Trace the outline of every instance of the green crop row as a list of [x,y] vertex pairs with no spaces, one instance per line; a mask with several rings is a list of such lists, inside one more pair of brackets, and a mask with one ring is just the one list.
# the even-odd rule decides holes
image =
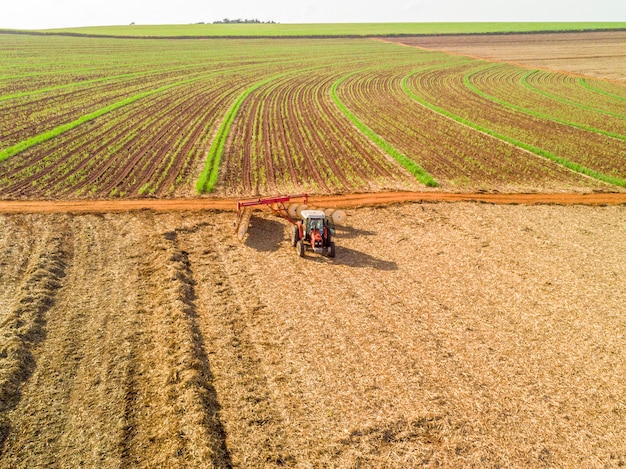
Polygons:
[[0,151],[0,162],[5,160],[36,145],[47,141],[79,126],[115,110],[128,105],[148,96],[163,92],[177,86],[197,81],[203,77],[196,77],[187,80],[183,80],[178,82],[163,86],[159,88],[141,93],[117,102],[113,104],[83,116],[73,121],[22,141],[17,144]]
[[[471,82],[472,77],[478,73],[483,71],[487,68],[492,68],[493,64],[486,67],[482,66],[466,73],[463,77],[463,82],[466,87],[474,93],[486,99],[525,114],[559,123],[565,125],[600,134],[626,141],[626,136],[612,132],[610,132],[587,125],[561,119],[545,113],[535,111],[525,106],[519,105],[503,99],[498,98],[481,90]],[[568,103],[560,98],[556,98],[557,101]],[[546,93],[540,93],[546,95],[554,99],[556,99]],[[535,91],[532,87],[528,86],[529,89]],[[584,108],[581,104],[576,106]],[[523,79],[521,83],[526,83]]]
[[331,97],[341,112],[365,135],[384,151],[391,156],[402,166],[424,184],[429,187],[438,187],[437,181],[414,161],[396,149],[383,138],[368,127],[352,113],[340,99],[337,95],[337,88],[342,82],[355,73],[354,72],[345,76],[334,82],[331,88]]
[[504,134],[483,126],[477,124],[471,120],[459,116],[431,103],[414,93],[409,87],[407,83],[411,76],[416,72],[406,75],[402,82],[403,89],[410,97],[426,107],[455,121],[515,146],[521,148],[537,155],[548,159],[577,172],[617,186],[626,187],[626,180],[601,173],[540,148],[510,137]]
[[[505,64],[494,73],[468,74],[480,64],[477,60],[366,39],[278,39],[249,41],[238,39],[140,41],[125,39],[0,35],[0,110],[5,118],[0,124],[0,197],[32,196],[185,195],[194,189],[201,193],[218,191],[228,195],[289,189],[333,192],[442,186],[458,190],[560,190],[571,187],[582,190],[605,186],[555,164],[559,157],[622,182],[625,141],[572,126],[569,121],[618,133],[623,106],[607,93],[620,94],[620,84],[596,81],[590,84],[608,94],[586,89],[569,76],[528,75],[522,84],[519,70]],[[407,88],[432,105],[426,107],[407,93]],[[535,153],[543,158],[529,157],[529,147]],[[480,96],[467,83],[484,92]]]
[[[626,120],[626,116],[621,114],[609,111],[570,100],[542,90],[528,82],[531,76],[537,74],[538,70],[531,70],[523,75],[521,78],[521,84],[525,87],[534,92],[551,99],[567,105],[601,114],[602,114]],[[612,133],[606,133],[610,135]],[[621,134],[620,137],[624,137]]]
[[[407,95],[402,88],[402,77],[414,68],[414,64],[407,64],[401,68],[395,67],[374,69],[349,77],[337,91],[337,95],[362,122],[379,135],[384,135],[385,140],[414,161],[418,161],[441,184],[463,190],[473,190],[500,187],[506,190],[526,190],[552,180],[554,176],[563,181],[576,180],[562,170],[554,172],[559,167],[539,158],[529,158],[523,150],[459,124],[421,105]],[[452,59],[452,64],[449,57],[435,57],[436,61],[423,61],[422,71],[439,68],[444,60],[449,65],[463,63],[463,59]]]
[[45,87],[27,91],[23,91],[11,94],[4,95],[0,95],[0,102],[9,100],[37,95],[51,92],[88,86],[99,83],[115,82],[116,81],[130,78],[143,77],[174,71],[185,71],[194,68],[200,68],[196,65],[191,66],[175,67],[156,70],[138,72],[107,76],[95,79],[91,79]]
[[[459,66],[443,66],[437,69],[415,74],[411,81],[416,93],[431,104],[469,122],[535,148],[538,148],[603,174],[620,178],[624,177],[626,143],[621,140],[521,112],[488,99],[472,91],[465,85],[463,78],[467,71],[476,68],[477,63],[470,62]],[[532,96],[522,99],[510,90],[507,99],[517,105],[524,105],[531,100]],[[500,89],[498,85],[493,89]]]
[[620,101],[626,101],[626,97],[624,96],[617,95],[613,93],[608,92],[597,87],[590,85],[586,79],[582,77],[579,77],[579,84],[585,88],[597,93],[607,96]]
[[221,124],[208,152],[204,168],[196,183],[196,190],[198,193],[211,192],[218,180],[220,164],[227,138],[232,124],[243,102],[249,95],[260,87],[283,75],[278,75],[263,80],[256,83],[248,88],[238,97],[230,108]]

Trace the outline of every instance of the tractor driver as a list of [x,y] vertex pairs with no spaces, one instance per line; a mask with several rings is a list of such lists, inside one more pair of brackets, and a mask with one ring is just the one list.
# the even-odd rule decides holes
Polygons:
[[311,230],[317,230],[322,231],[323,229],[323,223],[322,219],[312,219],[311,222]]

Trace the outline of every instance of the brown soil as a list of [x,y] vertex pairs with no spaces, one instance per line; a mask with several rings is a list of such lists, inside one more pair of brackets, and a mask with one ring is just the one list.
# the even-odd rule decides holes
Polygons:
[[[623,436],[626,432],[626,328],[623,315],[626,302],[626,206],[491,205],[474,203],[397,205],[349,210],[350,226],[337,231],[337,258],[298,257],[287,241],[289,225],[275,217],[256,214],[243,244],[232,233],[233,213],[204,210],[209,200],[159,202],[162,209],[171,204],[200,211],[85,214],[2,214],[0,225],[0,467],[419,467],[617,467],[626,463]],[[370,196],[326,197],[325,203],[364,204]],[[103,201],[111,207],[157,201]],[[597,204],[624,196],[595,194]],[[568,199],[571,195],[553,195],[551,202]]]
[[593,77],[626,81],[626,30],[606,32],[528,34],[452,36],[422,37],[391,39],[389,41],[486,59],[515,63],[533,67],[572,73]]
[[[562,193],[540,194],[456,193],[428,192],[383,192],[379,193],[352,194],[328,196],[313,196],[309,198],[311,204],[324,207],[343,208],[384,205],[405,202],[452,202],[471,201],[495,204],[532,204],[581,205],[605,205],[626,204],[626,193]],[[96,200],[28,200],[0,201],[0,213],[99,213],[122,212],[137,210],[176,211],[189,211],[213,209],[217,210],[236,211],[236,198],[198,198],[196,199],[118,199]]]

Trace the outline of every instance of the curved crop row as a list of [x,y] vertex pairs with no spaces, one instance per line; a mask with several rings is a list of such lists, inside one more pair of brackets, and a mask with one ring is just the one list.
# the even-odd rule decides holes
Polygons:
[[204,168],[196,184],[196,189],[199,193],[212,191],[217,181],[222,155],[227,138],[230,131],[230,128],[241,105],[248,95],[261,86],[275,78],[271,77],[256,83],[247,89],[240,95],[237,98],[226,114],[214,139],[208,152]]
[[[3,188],[2,193],[6,196],[19,196],[30,192],[42,196],[47,194],[56,195],[67,186],[75,188],[82,183],[94,167],[105,167],[115,155],[107,155],[105,151],[117,145],[123,145],[148,129],[153,120],[146,116],[146,110],[157,115],[168,110],[168,101],[159,95],[154,95],[143,100],[112,112],[104,118],[96,119],[86,126],[78,127],[56,138],[24,152],[17,158],[12,158],[2,165],[0,184]],[[120,125],[122,115],[127,123],[142,123],[136,131],[128,131],[124,125]],[[90,158],[93,153],[98,158]]]
[[466,126],[527,151],[552,161],[572,170],[610,184],[621,186],[625,186],[626,182],[622,179],[608,176],[576,163],[539,148],[509,137],[493,130],[476,124],[470,120],[463,118],[423,100],[410,89],[406,81],[412,76],[408,74],[403,81],[403,87],[408,95],[428,108]]
[[[554,163],[567,161],[588,169],[587,174],[618,184],[624,179],[625,141],[576,128],[572,122],[624,136],[621,108],[610,108],[613,97],[593,91],[558,74],[527,74],[510,65],[472,72],[481,64],[474,60],[377,41],[348,39],[335,41],[312,40],[232,41],[171,41],[82,40],[52,37],[44,49],[42,38],[31,38],[32,44],[0,50],[0,197],[105,197],[109,196],[188,195],[194,190],[243,195],[280,191],[340,192],[389,189],[424,189],[422,184],[465,190],[585,190],[609,187]],[[584,101],[597,94],[597,104]]]
[[304,70],[297,74],[280,77],[255,91],[243,105],[237,117],[235,131],[225,152],[223,190],[232,193],[259,193],[269,190],[283,191],[296,190],[308,190],[318,192],[329,192],[363,190],[385,187],[406,187],[411,184],[406,173],[390,161],[338,111],[330,97],[330,90],[335,78],[333,74],[323,70]]
[[249,79],[244,76],[236,81],[227,82],[214,77],[182,84],[113,112],[107,119],[96,119],[89,129],[76,128],[44,145],[31,149],[19,158],[10,159],[11,165],[0,166],[0,181],[4,181],[0,195],[16,196],[24,192],[38,193],[42,196],[87,195],[98,196],[153,193],[164,195],[171,194],[179,184],[192,178],[196,167],[204,155],[207,142],[217,124],[217,120],[231,102],[239,87]]
[[[236,96],[251,85],[253,76],[282,75],[306,69],[344,67],[350,62],[362,66],[371,63],[372,54],[381,48],[396,49],[379,43],[347,40],[335,47],[304,47],[291,41],[274,41],[270,44],[247,44],[243,49],[238,41],[216,41],[209,47],[196,41],[185,42],[179,50],[164,42],[145,43],[123,50],[123,41],[98,41],[98,50],[87,47],[77,55],[66,50],[57,56],[33,48],[31,62],[22,60],[28,53],[12,55],[5,50],[0,79],[0,110],[6,118],[0,126],[0,193],[6,197],[87,196],[169,194],[176,193],[181,184],[199,173],[204,158],[208,186],[202,179],[197,183],[206,189],[215,185],[219,175],[220,157],[238,108],[248,94]],[[329,96],[330,80],[319,84],[314,79],[296,93],[282,89],[276,103],[294,99],[291,105],[271,114],[280,117],[287,112],[297,121],[306,101],[312,101],[318,110],[317,119],[297,123],[305,140],[295,145],[321,147],[343,156],[327,155],[322,163],[324,174],[319,178],[342,190],[387,187],[407,179],[405,173],[377,150],[338,112]],[[202,95],[207,75],[221,72],[222,94],[205,101]],[[245,177],[263,180],[281,178],[283,184],[290,180],[269,166]],[[337,142],[320,132],[311,133],[309,128],[321,123],[339,128]],[[80,41],[52,39],[59,45],[76,44]],[[283,164],[296,166],[286,152],[282,157]],[[400,50],[398,56],[410,56],[412,51]],[[223,115],[222,130],[214,137]],[[277,131],[277,120],[268,124]]]
[[337,106],[348,119],[365,135],[384,151],[395,159],[402,166],[406,169],[425,185],[431,187],[438,187],[437,181],[414,161],[396,149],[381,137],[368,127],[352,113],[340,99],[337,95],[337,87],[350,76],[357,72],[354,72],[349,75],[347,75],[334,82],[331,88],[331,97]]
[[50,84],[25,91],[14,92],[4,94],[0,88],[0,102],[11,100],[70,89],[88,87],[93,90],[92,85],[100,83],[116,82],[122,80],[137,78],[141,77],[143,80],[147,77],[160,75],[180,71],[188,72],[188,70],[202,67],[197,65],[192,65],[180,67],[166,68],[155,70],[128,73],[116,75],[107,75],[103,76],[100,72],[96,77],[81,78],[60,84]]
[[465,86],[463,79],[467,72],[476,66],[474,62],[456,67],[448,67],[412,74],[407,80],[406,89],[413,93],[423,103],[434,109],[442,110],[457,120],[540,155],[563,164],[572,169],[615,185],[624,186],[626,174],[626,142],[527,114],[504,106],[483,97],[473,92]]
[[81,119],[90,114],[96,114],[101,110],[127,100],[134,101],[136,96],[146,95],[192,79],[201,79],[207,75],[207,69],[187,73],[180,71],[176,73],[170,72],[150,76],[148,80],[144,77],[138,77],[131,80],[123,80],[72,90],[58,90],[57,92],[20,98],[0,103],[0,110],[5,118],[0,125],[0,149],[10,152],[7,148],[49,132],[55,133],[55,129]]
[[598,93],[597,91],[581,86],[581,77],[574,76],[565,74],[539,70],[534,70],[526,73],[523,78],[522,84],[536,92],[553,98],[570,106],[579,107],[582,109],[588,109],[601,114],[618,117],[626,120],[626,103],[607,94]]
[[[605,112],[594,109],[590,106],[572,103],[545,92],[538,91],[526,82],[526,77],[533,72],[528,72],[520,69],[504,75],[495,73],[492,65],[485,67],[480,67],[474,70],[469,70],[463,77],[463,83],[472,92],[486,99],[519,112],[532,116],[622,140],[626,140],[626,120],[618,114],[609,115]],[[521,76],[516,75],[516,71],[521,72]],[[496,72],[501,71],[496,68]]]
[[337,95],[350,111],[367,126],[408,157],[415,161],[438,181],[442,186],[467,190],[476,190],[492,187],[515,191],[567,185],[571,186],[588,187],[588,182],[548,161],[535,157],[520,149],[465,126],[427,108],[408,96],[403,88],[403,79],[414,67],[405,67],[359,73],[349,76],[337,89]]
[[626,85],[623,85],[611,82],[595,80],[593,82],[589,79],[580,77],[578,81],[579,84],[586,89],[590,90],[601,95],[607,96],[616,100],[622,101],[626,101]]
[[155,89],[151,89],[129,97],[120,101],[115,102],[103,108],[97,109],[90,113],[82,116],[77,119],[59,126],[47,131],[29,138],[5,149],[0,152],[0,162],[38,144],[45,142],[55,137],[103,115],[151,95],[160,93],[174,87],[193,82],[204,77],[200,76],[178,82],[172,83]]

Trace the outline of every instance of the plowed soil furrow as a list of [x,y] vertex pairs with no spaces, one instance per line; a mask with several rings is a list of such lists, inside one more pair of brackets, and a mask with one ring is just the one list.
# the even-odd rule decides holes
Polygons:
[[[259,141],[258,135],[255,135],[255,127],[260,123],[249,122],[245,119],[257,119],[258,110],[264,110],[263,101],[259,99],[255,99],[257,94],[262,92],[262,90],[257,90],[247,98],[248,105],[243,109],[239,111],[237,118],[237,128],[244,141],[244,146],[237,152],[241,158],[241,174],[237,176],[241,179],[243,190],[250,193],[255,193],[256,177],[258,176],[257,167],[257,158],[259,157],[257,148]],[[230,143],[233,144],[233,139]]]
[[[53,196],[76,194],[96,181],[106,178],[107,183],[96,191],[95,195],[108,195],[114,187],[128,193],[130,184],[126,181],[128,174],[135,170],[141,161],[149,160],[153,167],[160,162],[154,154],[157,150],[166,151],[158,145],[165,146],[161,141],[167,133],[169,145],[173,145],[172,140],[180,137],[181,128],[185,128],[185,122],[176,122],[182,116],[189,120],[186,112],[193,108],[198,112],[210,113],[218,103],[209,102],[214,93],[205,93],[205,102],[198,103],[197,98],[184,97],[180,103],[180,90],[154,99],[147,98],[145,102],[126,110],[123,121],[118,121],[117,125],[111,125],[111,121],[98,122],[85,127],[92,135],[85,143],[73,149],[73,141],[65,139],[57,144],[51,142],[49,148],[37,148],[26,153],[30,162],[48,152],[65,156],[48,163],[39,171],[34,171],[23,164],[19,165],[31,176],[23,177],[7,187],[3,192],[14,196],[28,190],[35,191],[32,183],[36,180],[38,190],[44,195]],[[146,182],[141,179],[130,188],[135,195]],[[203,86],[196,85],[197,92],[214,88],[211,83]],[[73,136],[76,141],[83,140],[82,130],[77,130]],[[159,119],[158,114],[167,113],[169,117],[165,119]],[[87,153],[84,149],[91,146],[93,150]],[[144,177],[152,177],[154,172],[149,172]],[[174,157],[185,161],[181,154]],[[137,180],[138,175],[134,175],[130,180]],[[155,128],[161,128],[161,132],[155,132]],[[6,176],[11,178],[11,173],[7,171]],[[116,146],[121,147],[112,152]],[[19,160],[25,159],[20,155]],[[94,195],[93,191],[87,193]]]
[[626,79],[626,67],[623,55],[626,32],[622,31],[603,32],[599,31],[580,32],[490,35],[457,36],[420,37],[393,39],[394,42],[426,48],[488,59],[500,62],[504,61],[517,65],[521,64],[530,67],[596,77],[611,80],[621,80],[621,86]]
[[[74,161],[77,154],[82,156],[82,162],[79,161],[77,166],[73,167],[62,163],[45,169],[36,176],[32,176],[23,181],[11,188],[11,193],[16,194],[27,193],[32,190],[33,182],[40,185],[40,190],[42,194],[46,194],[55,193],[55,195],[62,196],[68,192],[73,192],[74,187],[78,188],[82,187],[84,183],[84,179],[77,183],[73,176],[80,174],[87,167],[93,168],[100,159],[93,158],[93,155],[101,153],[124,139],[125,137],[124,133],[120,132],[105,139],[101,137],[94,138],[91,144],[96,141],[101,141],[100,145],[88,151],[80,151],[86,149],[89,145],[82,147],[75,151],[68,151],[68,157]],[[42,185],[42,181],[50,182],[50,185]],[[36,149],[40,152],[44,149]],[[69,185],[70,190],[66,189]]]
[[133,466],[152,466],[188,467],[190,463],[197,466],[230,467],[230,457],[224,443],[224,431],[218,415],[219,408],[212,383],[212,376],[205,348],[205,340],[198,328],[195,301],[195,281],[186,252],[179,249],[176,231],[152,232],[147,240],[157,251],[147,257],[148,262],[144,269],[144,311],[145,341],[139,349],[142,355],[138,376],[143,378],[138,381],[133,434],[128,444],[129,463]]
[[108,251],[113,241],[98,226],[99,217],[89,217],[79,226],[72,227],[76,230],[73,263],[66,280],[71,287],[61,291],[57,303],[47,316],[47,337],[44,346],[36,356],[37,367],[32,378],[24,389],[22,400],[12,416],[19,425],[15,425],[3,454],[2,463],[4,467],[30,467],[53,466],[61,463],[76,466],[84,464],[105,467],[119,466],[125,424],[124,415],[125,383],[132,356],[128,338],[134,333],[133,315],[119,315],[120,311],[128,312],[134,305],[132,295],[127,298],[125,269],[120,261],[128,247],[120,244]]
[[[41,198],[52,194],[59,195],[75,192],[75,187],[81,184],[85,177],[102,165],[110,164],[107,157],[101,157],[102,153],[108,156],[107,150],[121,141],[129,139],[129,135],[122,126],[116,125],[114,120],[97,120],[73,130],[48,142],[37,146],[5,162],[2,175],[8,183],[0,189],[0,193],[15,197],[20,195],[37,193]],[[141,132],[149,120],[141,117],[147,112],[157,113],[168,104],[168,100],[148,98],[140,106],[118,111],[125,114],[125,119],[129,121],[140,119],[144,126],[139,128]]]
[[32,251],[23,282],[16,282],[15,301],[8,305],[10,309],[3,310],[0,319],[0,453],[5,445],[6,440],[14,426],[11,414],[20,401],[22,394],[22,386],[31,376],[36,365],[34,351],[37,346],[46,336],[46,316],[55,303],[58,292],[62,285],[65,275],[70,248],[67,229],[61,221],[56,230],[42,233],[42,238],[35,241],[37,248]]
[[293,106],[288,106],[287,113],[288,123],[297,143],[298,147],[302,153],[302,157],[304,161],[304,170],[307,175],[318,191],[325,192],[329,191],[326,178],[321,175],[319,168],[312,153],[312,148],[307,143],[302,133],[303,129],[298,129],[297,125],[298,121],[297,112]]
[[[194,83],[193,91],[197,96],[190,95],[189,90],[175,89],[155,97],[147,97],[135,105],[115,112],[36,147],[3,164],[1,176],[8,182],[0,191],[8,195],[16,196],[24,192],[37,192],[42,196],[80,193],[81,189],[104,176],[114,186],[128,194],[128,181],[119,187],[124,175],[137,167],[137,162],[147,152],[145,159],[150,160],[153,167],[160,161],[154,153],[166,153],[180,136],[187,123],[179,122],[182,116],[190,122],[193,113],[211,115],[222,102],[214,99],[217,93],[232,89],[233,83]],[[155,134],[155,129],[162,128],[172,135],[160,142],[161,135]],[[143,181],[132,193],[136,194],[145,183],[141,175],[133,175],[131,179]],[[97,191],[96,195],[108,195],[112,187]],[[185,159],[182,154],[173,156],[177,165],[180,158]],[[112,177],[107,173],[117,171],[122,175]],[[154,170],[143,177],[153,177]],[[166,127],[173,122],[176,129]],[[157,173],[160,178],[169,175]],[[182,108],[181,100],[187,107]]]
[[268,98],[271,104],[266,111],[265,120],[277,122],[282,132],[271,132],[271,127],[265,123],[265,138],[268,142],[267,146],[270,151],[264,158],[271,164],[278,162],[275,153],[281,154],[285,161],[290,160],[297,167],[298,178],[293,181],[295,184],[302,183],[310,187],[312,180],[316,179],[317,170],[311,165],[310,156],[314,150],[303,141],[301,133],[305,130],[298,128],[293,119],[294,105],[300,112],[309,112],[293,101],[301,98],[294,88],[302,77],[285,79],[274,88]]
[[[3,287],[0,291],[0,323],[4,320],[5,314],[13,309],[17,296],[16,291],[22,284],[32,254],[37,253],[36,242],[43,237],[38,229],[33,229],[32,225],[19,219],[14,223],[9,224],[6,219],[0,217],[0,283]],[[21,239],[19,243],[14,242],[16,238]]]

